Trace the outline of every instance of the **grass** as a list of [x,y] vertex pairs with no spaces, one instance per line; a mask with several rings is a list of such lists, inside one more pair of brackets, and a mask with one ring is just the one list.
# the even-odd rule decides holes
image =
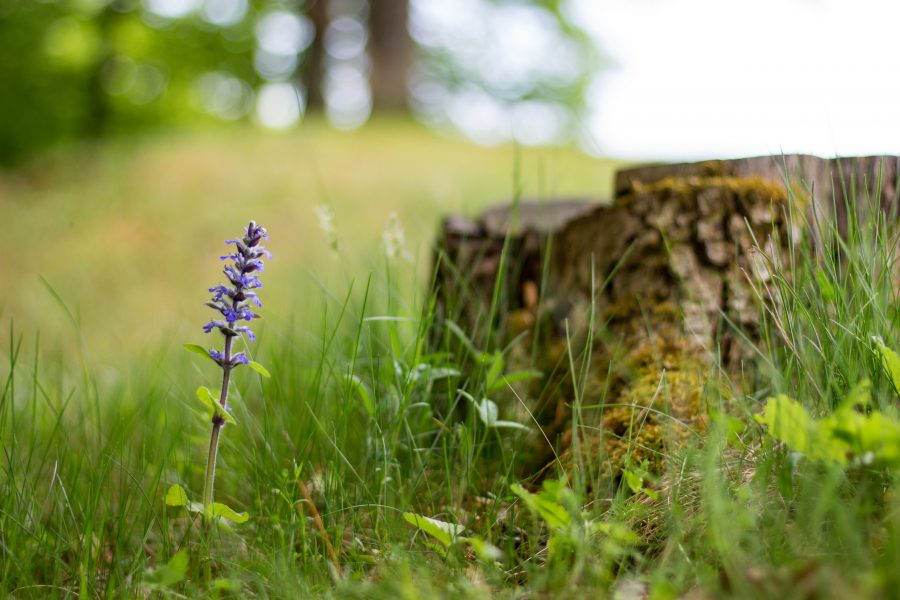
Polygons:
[[[527,434],[493,420],[456,391],[496,398],[501,421],[516,413],[516,396],[497,384],[496,344],[470,349],[462,338],[487,338],[436,326],[435,309],[421,281],[429,259],[423,245],[411,263],[372,252],[389,209],[397,209],[414,246],[432,236],[438,212],[475,208],[513,190],[511,150],[481,150],[433,137],[407,124],[379,124],[346,138],[314,125],[289,138],[259,138],[248,132],[150,140],[134,147],[101,148],[87,167],[79,158],[58,158],[46,177],[38,167],[3,179],[5,222],[12,225],[6,253],[20,247],[26,278],[3,266],[8,331],[0,399],[0,590],[14,597],[309,597],[385,598],[582,597],[664,598],[761,597],[806,598],[893,597],[900,554],[900,516],[893,465],[878,447],[871,460],[832,462],[805,457],[754,420],[767,397],[785,392],[816,418],[831,415],[859,381],[870,380],[872,402],[859,415],[879,414],[896,423],[897,392],[870,338],[882,335],[888,348],[900,348],[893,258],[897,232],[893,221],[877,216],[851,223],[847,239],[823,225],[824,252],[813,256],[808,239],[799,244],[789,267],[774,264],[763,338],[754,368],[707,391],[710,427],[703,439],[666,455],[665,472],[653,475],[633,465],[630,479],[588,481],[551,468],[543,489],[529,486],[522,475]],[[216,366],[181,349],[181,342],[202,342],[204,288],[215,274],[219,241],[243,222],[246,211],[270,228],[275,258],[265,276],[265,325],[248,349],[274,376],[267,380],[248,370],[237,371],[232,392],[237,425],[224,428],[215,497],[252,517],[233,528],[209,528],[164,498],[173,483],[198,500],[202,487],[210,420],[194,397],[194,388],[215,381]],[[559,151],[538,178],[542,152],[522,156],[523,187],[549,195],[609,184],[609,165]],[[311,225],[312,205],[326,198],[339,221],[337,254]],[[312,150],[321,181],[281,157]],[[586,357],[570,355],[567,367],[580,382],[590,378]],[[576,394],[574,413],[604,399]]]
[[[17,260],[0,263],[0,316],[52,333],[57,346],[69,320],[43,286],[42,277],[71,305],[92,356],[105,367],[116,368],[122,351],[151,346],[172,335],[182,339],[193,335],[206,310],[197,295],[217,274],[210,264],[220,252],[212,242],[250,218],[269,224],[276,237],[271,277],[283,283],[268,292],[271,319],[319,315],[307,306],[311,297],[320,298],[319,283],[335,290],[384,268],[381,237],[391,213],[397,213],[417,274],[425,277],[430,266],[432,242],[444,213],[471,213],[512,196],[515,153],[512,147],[484,148],[441,137],[407,120],[377,120],[356,132],[340,133],[313,119],[297,131],[282,136],[262,135],[252,129],[221,129],[185,136],[171,135],[68,151],[0,178],[0,220],[8,225],[0,250]],[[611,195],[615,161],[592,159],[570,149],[524,149],[520,156],[523,191],[532,198],[571,195],[604,198]],[[319,227],[316,206],[327,205],[333,210],[337,253]]]

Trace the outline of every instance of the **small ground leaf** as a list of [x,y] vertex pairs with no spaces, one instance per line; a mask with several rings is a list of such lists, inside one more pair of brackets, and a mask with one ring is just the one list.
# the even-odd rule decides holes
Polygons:
[[145,576],[145,582],[151,585],[163,587],[170,587],[182,581],[186,576],[189,564],[188,550],[184,549],[173,555],[165,565],[148,571]]
[[188,497],[184,489],[179,484],[172,484],[166,493],[165,500],[166,505],[175,507],[186,506],[188,502]]
[[214,518],[221,517],[225,518],[235,523],[240,524],[246,522],[249,518],[248,513],[244,512],[239,513],[230,507],[222,503],[218,503],[214,502],[206,508],[206,514],[209,516]]
[[512,484],[510,487],[511,491],[521,498],[529,509],[536,513],[546,522],[548,526],[554,529],[562,529],[568,526],[571,521],[571,516],[564,506],[551,497],[553,495],[547,490],[534,494],[525,490],[520,484]]
[[442,521],[414,513],[406,512],[403,515],[405,520],[409,523],[438,541],[447,549],[464,530],[464,526]]

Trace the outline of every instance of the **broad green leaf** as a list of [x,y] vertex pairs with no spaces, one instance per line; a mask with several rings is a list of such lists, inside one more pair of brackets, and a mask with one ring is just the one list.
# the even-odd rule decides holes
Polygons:
[[791,450],[805,454],[809,452],[810,446],[810,439],[814,424],[807,410],[797,402],[783,394],[776,397],[768,399],[762,415],[756,415],[754,420],[766,426],[770,435],[787,445]]
[[197,387],[196,395],[200,402],[209,409],[211,414],[219,415],[227,422],[233,425],[238,425],[232,414],[227,409],[223,408],[216,398],[211,390],[205,386]]
[[757,420],[768,425],[770,434],[788,445],[793,450],[806,454],[813,459],[827,461],[843,465],[865,465],[876,463],[896,466],[900,464],[900,421],[876,410],[871,410],[869,383],[864,381],[854,387],[833,415],[818,420],[812,419],[798,403],[783,396],[768,401],[763,417],[757,416]]
[[348,377],[348,382],[353,389],[355,389],[361,400],[363,405],[370,417],[376,417],[376,408],[369,391],[364,382],[357,375],[352,375]]
[[166,564],[166,570],[169,577],[169,584],[173,584],[179,582],[185,578],[189,564],[189,557],[187,549],[182,549],[171,557]]
[[214,406],[218,404],[217,400],[210,389],[204,386],[196,388],[196,395],[199,401],[211,411],[215,410]]
[[550,492],[544,491],[534,494],[528,491],[518,484],[512,484],[510,487],[511,491],[521,498],[527,507],[538,515],[553,529],[562,529],[567,527],[571,521],[571,516],[564,506],[551,497]]
[[844,464],[847,460],[848,444],[833,434],[833,422],[828,420],[818,421],[813,419],[805,408],[796,401],[782,394],[775,398],[769,398],[762,414],[754,417],[756,421],[766,426],[770,435],[783,443],[793,451],[803,454],[814,460],[824,460]]
[[874,412],[870,415],[858,415],[862,422],[858,431],[859,447],[857,454],[862,458],[871,453],[873,460],[894,465],[900,464],[900,423],[879,412]]
[[877,463],[896,465],[900,460],[900,423],[877,410],[867,414],[849,408],[838,412],[823,421],[823,427],[827,427],[832,436],[847,445],[845,452],[855,461],[862,464]]
[[213,358],[209,354],[208,350],[202,346],[197,344],[183,344],[183,347],[187,350],[191,352],[205,356],[206,358],[215,362]]
[[247,365],[262,376],[266,378],[270,378],[271,376],[268,370],[259,363],[252,361],[248,361]]
[[215,518],[221,517],[238,524],[246,522],[249,518],[248,513],[244,512],[239,513],[230,507],[222,503],[215,502],[206,507],[206,513],[208,517]]
[[405,520],[409,523],[438,541],[446,548],[456,541],[465,528],[461,525],[446,522],[409,512],[404,512],[403,515]]
[[185,507],[189,512],[194,513],[203,512],[203,505],[199,502],[190,502],[185,490],[179,484],[172,484],[169,488],[165,497],[166,505],[174,507]]
[[640,474],[628,469],[623,469],[622,472],[629,488],[632,492],[637,493],[643,489],[643,476]]
[[187,550],[183,549],[172,556],[168,562],[164,565],[155,569],[148,570],[144,576],[144,582],[149,585],[164,587],[170,587],[182,581],[186,576],[189,564],[189,559]]
[[176,507],[187,506],[188,502],[188,497],[184,489],[179,484],[172,484],[166,493],[165,500],[166,505]]
[[882,366],[885,372],[891,381],[896,392],[900,394],[900,357],[891,349],[886,346],[880,336],[873,336],[872,340],[880,357]]

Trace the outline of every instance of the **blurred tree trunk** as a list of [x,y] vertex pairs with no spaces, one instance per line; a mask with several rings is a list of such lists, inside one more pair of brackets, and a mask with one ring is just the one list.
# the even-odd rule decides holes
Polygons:
[[324,41],[324,36],[328,23],[328,0],[314,0],[309,10],[309,16],[315,28],[315,38],[307,53],[304,75],[308,110],[321,110],[324,106],[323,83],[325,72],[325,65],[326,51]]
[[370,0],[369,24],[370,32],[369,46],[372,62],[371,82],[373,97],[373,109],[378,110],[405,110],[407,106],[407,79],[411,55],[411,42],[407,28],[408,18],[408,7],[407,0]]
[[107,62],[112,57],[112,34],[116,14],[111,4],[106,4],[94,18],[100,38],[100,48],[90,69],[87,82],[87,116],[84,126],[84,134],[89,137],[98,138],[102,137],[106,129],[110,114],[109,98],[103,86],[103,70]]

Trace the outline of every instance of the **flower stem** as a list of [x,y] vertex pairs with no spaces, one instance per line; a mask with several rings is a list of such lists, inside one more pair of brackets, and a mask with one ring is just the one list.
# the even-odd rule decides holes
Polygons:
[[[209,450],[202,501],[204,508],[213,503],[215,473],[219,439],[221,430],[225,422],[221,416],[215,414],[212,419],[212,428],[209,446]],[[227,407],[227,399],[231,367],[231,353],[233,336],[226,335],[223,356],[223,379],[219,402],[223,409]]]

